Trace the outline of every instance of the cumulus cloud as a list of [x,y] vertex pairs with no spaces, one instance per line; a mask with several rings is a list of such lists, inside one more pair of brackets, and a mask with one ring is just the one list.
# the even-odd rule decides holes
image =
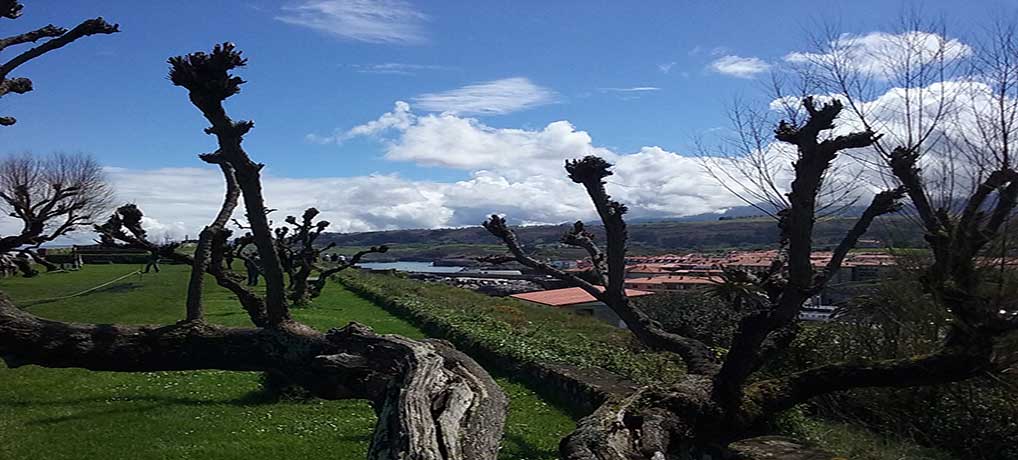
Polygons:
[[[540,129],[497,128],[485,124],[474,118],[457,116],[451,113],[415,115],[406,102],[397,102],[393,111],[385,113],[377,119],[341,132],[337,135],[343,139],[361,136],[371,136],[383,141],[385,158],[395,161],[407,161],[426,166],[437,166],[471,171],[494,170],[514,177],[560,169],[564,160],[589,155],[599,155],[613,160],[615,154],[612,150],[595,146],[588,132],[578,130],[566,120],[552,122]],[[329,139],[329,137],[312,135],[315,139]]]
[[338,131],[331,135],[323,136],[311,133],[306,135],[306,141],[322,144],[339,143],[357,136],[373,136],[381,134],[391,129],[406,130],[415,122],[416,118],[410,111],[410,105],[403,101],[397,101],[392,111],[385,113],[378,118],[344,131]]
[[386,147],[386,158],[401,161],[411,161],[419,164],[469,170],[490,169],[518,174],[529,174],[559,168],[565,159],[580,157],[593,154],[612,157],[613,153],[609,150],[592,145],[591,138],[586,132],[577,130],[567,121],[555,121],[539,130],[529,130],[510,128],[492,128],[473,119],[444,114],[420,117],[415,124],[404,131],[398,139]]
[[424,110],[436,112],[443,112],[462,115],[500,115],[527,109],[556,102],[558,96],[554,91],[540,86],[523,77],[513,77],[473,84],[448,91],[422,94],[413,98],[416,106]]
[[710,68],[715,72],[730,76],[741,78],[752,78],[759,74],[769,70],[770,65],[761,59],[754,57],[742,57],[735,55],[726,55],[717,59],[710,64]]
[[[314,205],[325,213],[334,213],[328,219],[347,231],[371,229],[475,225],[492,212],[506,215],[515,223],[558,223],[579,219],[592,219],[596,216],[582,188],[568,180],[563,169],[564,160],[597,154],[616,164],[608,185],[610,193],[630,206],[632,214],[639,217],[682,216],[716,211],[739,204],[738,200],[702,171],[700,160],[656,147],[646,147],[634,153],[623,154],[595,144],[590,134],[578,129],[566,120],[554,121],[539,129],[500,128],[488,125],[476,119],[447,113],[416,115],[407,107],[397,103],[397,109],[363,125],[342,132],[357,132],[380,140],[386,159],[470,171],[469,179],[452,182],[408,181],[396,176],[376,176],[353,178],[285,180],[295,184],[292,195],[306,202],[271,202],[271,206],[286,209]],[[278,190],[279,177],[266,176],[266,190],[292,196]],[[381,120],[392,120],[394,113],[405,114],[407,123],[377,123]],[[328,185],[308,186],[318,182]]]
[[[506,214],[513,223],[548,224],[597,218],[582,188],[566,178],[562,166],[541,174],[517,175],[489,170],[474,170],[468,179],[453,182],[413,181],[393,174],[347,177],[291,178],[264,174],[263,185],[267,206],[279,210],[271,215],[277,222],[287,215],[297,215],[312,205],[321,211],[321,217],[331,222],[330,231],[348,232],[408,228],[429,228],[477,225],[490,213]],[[709,179],[696,173],[698,166],[696,160],[656,148],[621,157],[608,186],[611,193],[629,204],[634,216],[673,216],[715,211],[738,203]],[[223,186],[219,171],[212,168],[165,168],[152,170],[120,169],[109,177],[117,189],[119,201],[136,203],[146,214],[144,225],[154,239],[193,237],[212,217],[218,208]]]
[[308,0],[299,3],[282,7],[282,12],[274,18],[285,23],[311,28],[344,39],[372,43],[395,44],[417,44],[427,41],[423,25],[429,18],[415,8],[411,4],[401,0]]
[[[609,178],[608,189],[616,198],[628,204],[634,217],[678,216],[717,211],[740,203],[701,171],[698,160],[651,146],[625,155],[596,145],[590,135],[564,120],[553,122],[539,129],[494,128],[474,119],[447,114],[413,115],[406,104],[397,104],[395,110],[355,129],[359,134],[382,139],[386,158],[423,165],[437,165],[469,171],[467,179],[452,181],[411,180],[392,173],[350,177],[293,178],[274,175],[270,166],[263,173],[263,187],[268,206],[279,210],[271,215],[277,222],[312,205],[321,211],[321,217],[331,222],[330,231],[347,232],[407,228],[429,228],[477,225],[490,213],[504,214],[515,224],[553,224],[597,217],[582,187],[569,180],[564,173],[563,161],[595,153],[616,164],[614,175]],[[224,189],[220,172],[214,167],[141,170],[108,167],[107,173],[118,194],[118,202],[134,202],[146,212],[146,226],[155,238],[179,238],[197,233],[217,211]],[[403,113],[407,122],[378,122],[393,119],[393,113]]]
[[866,75],[881,79],[890,79],[902,69],[908,67],[913,68],[922,65],[940,61],[951,62],[971,55],[973,51],[970,46],[956,39],[951,39],[935,33],[919,31],[911,31],[900,33],[872,32],[864,35],[844,34],[829,43],[822,52],[793,52],[786,55],[783,60],[792,63],[829,65],[835,63]]

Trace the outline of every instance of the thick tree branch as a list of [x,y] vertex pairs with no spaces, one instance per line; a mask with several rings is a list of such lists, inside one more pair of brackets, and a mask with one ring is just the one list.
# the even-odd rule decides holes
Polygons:
[[119,26],[115,24],[110,24],[100,17],[94,19],[90,19],[83,22],[69,31],[28,50],[14,57],[0,66],[0,79],[5,79],[9,73],[21,65],[46,53],[62,47],[82,37],[98,34],[110,34],[119,32]]
[[919,154],[915,150],[897,146],[891,153],[888,160],[892,173],[903,185],[914,207],[928,234],[935,235],[942,233],[944,229],[944,224],[933,208],[924,188],[920,169],[918,165]]
[[67,29],[50,24],[39,29],[6,38],[0,39],[0,52],[7,47],[31,42],[35,42],[43,38],[57,37],[66,33]]
[[50,262],[45,258],[41,256],[35,251],[31,249],[22,249],[18,252],[24,255],[33,262],[42,266],[45,267],[47,272],[57,271],[60,268],[58,266]]
[[611,199],[605,189],[604,178],[612,174],[609,163],[597,156],[588,156],[582,159],[567,161],[565,167],[571,180],[584,186],[594,205],[605,229],[606,239],[607,284],[605,286],[605,295],[610,299],[621,299],[625,297],[624,287],[625,277],[625,263],[627,232],[623,216],[627,212],[627,208],[622,204]]
[[940,384],[968,379],[993,369],[992,356],[994,347],[987,336],[974,341],[946,347],[935,353],[918,357],[862,363],[843,363],[821,366],[782,377],[757,382],[748,387],[746,393],[752,407],[771,413],[791,408],[816,396],[853,388],[874,387],[904,387]]
[[278,324],[290,320],[286,297],[284,276],[267,217],[260,179],[260,171],[263,165],[254,163],[241,146],[244,135],[254,126],[250,121],[234,122],[226,113],[222,104],[225,99],[238,93],[243,80],[231,74],[231,70],[245,65],[246,61],[231,43],[215,46],[211,54],[200,52],[170,59],[170,80],[175,85],[185,87],[189,92],[189,98],[211,124],[205,131],[216,136],[220,148],[215,153],[206,155],[203,159],[210,162],[226,162],[233,167],[244,201],[248,221],[250,222],[254,243],[257,248],[266,285],[266,296],[265,303],[270,324]]
[[1009,169],[1007,176],[1008,185],[999,190],[997,203],[993,210],[987,223],[985,229],[987,236],[991,239],[997,235],[1002,224],[1010,217],[1018,203],[1018,172]]
[[871,202],[863,212],[854,225],[845,236],[833,252],[831,258],[826,266],[821,278],[815,284],[814,291],[818,291],[823,288],[827,281],[833,278],[840,268],[848,252],[855,247],[859,240],[868,230],[874,219],[878,216],[896,211],[900,208],[899,200],[905,195],[905,188],[898,188],[880,192],[874,196]]
[[562,236],[561,243],[581,248],[587,252],[592,265],[592,270],[595,277],[601,286],[607,286],[608,282],[605,273],[605,258],[598,247],[593,240],[593,234],[586,230],[582,221],[578,221],[574,223],[573,227]]
[[[832,129],[844,106],[836,99],[817,108],[812,97],[806,97],[801,101],[809,116],[801,127],[782,120],[775,132],[776,139],[796,145],[798,157],[793,165],[795,174],[788,197],[789,207],[780,213],[781,242],[786,245],[787,278],[781,285],[780,292],[772,296],[771,304],[741,319],[730,350],[714,382],[714,397],[724,407],[731,409],[741,404],[744,382],[770,358],[763,353],[775,353],[781,347],[763,347],[772,332],[786,328],[795,321],[802,306],[815,290],[815,279],[811,256],[813,252],[813,230],[816,218],[818,195],[824,178],[840,150],[869,146],[878,139],[871,131],[858,132],[821,141],[821,132]],[[884,211],[896,195],[889,193],[875,197],[876,207],[870,204],[870,215],[864,215],[842,243],[853,245],[879,211]],[[788,342],[776,339],[777,344]],[[843,252],[847,252],[850,247],[844,247]]]
[[623,320],[641,342],[652,349],[668,351],[678,354],[684,361],[690,374],[710,374],[716,372],[718,364],[714,351],[698,340],[667,332],[640,309],[634,306],[625,295],[609,297],[605,294],[606,288],[595,285],[573,274],[560,270],[527,255],[520,245],[515,234],[508,226],[502,216],[493,215],[482,225],[491,233],[503,241],[518,263],[582,289],[593,297],[603,302]]
[[513,231],[509,228],[504,217],[492,215],[482,223],[483,227],[503,242],[515,260],[523,265],[573,285],[582,289],[592,296],[599,299],[603,298],[603,291],[589,282],[573,274],[558,269],[546,263],[538,261],[526,254]]
[[[110,25],[100,17],[84,21],[69,31],[65,29],[49,25],[40,29],[11,37],[0,39],[0,50],[14,45],[32,42],[48,37],[53,37],[41,44],[19,54],[0,65],[0,96],[10,93],[22,94],[33,90],[32,83],[28,78],[14,78],[8,79],[9,74],[23,64],[44,54],[62,47],[80,38],[96,34],[111,34],[119,31],[117,24]],[[17,2],[7,2],[7,5],[0,5],[0,16],[14,19],[20,15],[21,5]],[[16,119],[12,117],[0,117],[0,126],[9,126],[16,123]]]
[[213,241],[222,233],[226,231],[225,226],[237,205],[240,193],[232,166],[224,162],[219,164],[225,180],[226,186],[225,196],[219,212],[212,222],[201,231],[195,251],[188,287],[186,301],[186,317],[188,321],[201,320],[204,316],[202,299],[205,274],[210,271],[210,263],[211,253],[216,249],[223,249],[213,247]]
[[361,261],[364,256],[375,253],[386,253],[389,248],[384,244],[379,246],[373,246],[366,250],[358,251],[349,259],[344,263],[332,268],[320,271],[318,280],[314,281],[310,288],[312,297],[317,297],[324,288],[328,278],[346,269],[356,265]]

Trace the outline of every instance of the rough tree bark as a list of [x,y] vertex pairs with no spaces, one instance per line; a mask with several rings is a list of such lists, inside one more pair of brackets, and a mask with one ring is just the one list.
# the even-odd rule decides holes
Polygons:
[[[200,248],[192,259],[175,253],[173,246],[157,247],[148,242],[141,226],[141,211],[133,205],[121,206],[105,224],[96,227],[106,240],[156,251],[193,264],[184,320],[174,325],[142,326],[67,323],[40,318],[19,309],[6,298],[0,298],[0,357],[12,368],[28,365],[81,368],[99,371],[132,372],[212,369],[267,372],[282,376],[319,397],[330,399],[364,399],[371,402],[379,417],[368,458],[380,460],[496,459],[508,402],[498,385],[479,365],[444,342],[374,334],[369,328],[356,324],[322,333],[291,319],[282,287],[284,281],[266,217],[259,176],[260,165],[253,163],[241,147],[242,137],[253,126],[251,122],[232,122],[223,109],[222,102],[239,91],[242,80],[230,72],[246,62],[230,43],[216,46],[211,53],[196,53],[171,59],[170,81],[188,89],[191,101],[213,125],[206,131],[217,136],[221,149],[200,158],[220,166],[228,185],[222,209],[203,233]],[[262,257],[269,291],[264,300],[224,274],[221,263],[225,245],[224,227],[240,193],[244,197],[254,241]],[[237,294],[257,328],[230,328],[206,323],[201,306],[201,279],[206,272]]]

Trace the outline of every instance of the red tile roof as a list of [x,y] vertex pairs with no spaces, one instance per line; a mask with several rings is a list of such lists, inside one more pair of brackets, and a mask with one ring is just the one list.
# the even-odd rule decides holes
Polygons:
[[[511,297],[532,302],[553,306],[564,306],[594,302],[597,300],[583,289],[576,287],[567,288],[524,293],[512,295]],[[637,297],[654,294],[650,292],[630,289],[626,289],[626,295],[630,297]]]

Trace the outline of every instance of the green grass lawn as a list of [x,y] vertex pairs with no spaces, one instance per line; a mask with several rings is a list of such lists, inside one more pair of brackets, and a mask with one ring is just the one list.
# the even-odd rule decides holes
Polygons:
[[[86,458],[177,459],[266,459],[289,458],[322,459],[364,459],[375,418],[367,403],[357,401],[270,402],[261,394],[258,374],[217,371],[138,373],[104,373],[73,369],[49,369],[30,366],[12,370],[0,365],[0,459],[82,459]],[[69,321],[150,324],[172,323],[183,317],[187,266],[165,266],[160,274],[134,275],[92,293],[65,300],[42,302],[37,301],[82,291],[130,272],[138,267],[127,265],[90,265],[80,272],[45,274],[33,279],[15,278],[0,280],[0,289],[29,311],[44,317]],[[574,428],[574,421],[518,383],[504,377],[497,379],[512,399],[501,459],[555,459],[558,441]],[[295,318],[322,330],[356,321],[369,325],[377,331],[417,338],[424,336],[419,330],[332,282],[312,308],[294,310]],[[228,292],[219,288],[210,279],[206,292],[207,316],[210,321],[232,326],[248,326],[247,316]]]

